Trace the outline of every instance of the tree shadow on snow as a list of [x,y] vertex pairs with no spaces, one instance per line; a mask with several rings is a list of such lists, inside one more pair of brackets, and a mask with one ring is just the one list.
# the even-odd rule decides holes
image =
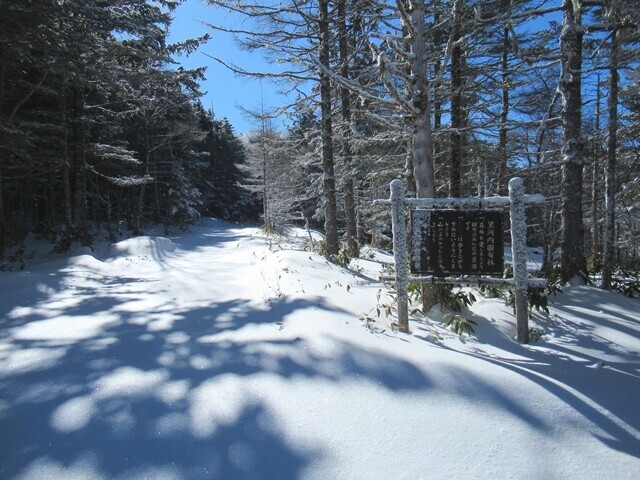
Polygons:
[[[81,300],[57,307],[64,320],[53,337],[37,337],[30,328],[40,322],[57,322],[56,318],[35,311],[0,326],[6,349],[0,400],[0,450],[3,456],[0,478],[77,478],[263,479],[296,479],[307,466],[325,456],[321,445],[299,446],[284,433],[267,402],[241,380],[269,375],[277,380],[317,379],[340,382],[356,379],[397,391],[430,389],[430,380],[410,363],[332,338],[332,355],[314,350],[306,340],[281,333],[275,322],[298,310],[310,308],[327,312],[337,310],[318,299],[293,300],[276,299],[268,306],[237,300],[180,310],[170,300],[141,312],[126,306],[131,299],[115,293],[121,280],[114,279],[114,295],[94,296],[90,290],[76,292]],[[64,323],[80,319],[91,327],[64,335]],[[93,317],[111,320],[91,325]],[[244,336],[246,326],[257,327]]]
[[[541,326],[549,339],[524,345],[519,344],[499,328],[492,318],[487,318],[467,312],[466,316],[477,323],[475,339],[466,340],[459,350],[437,340],[433,341],[434,345],[507,369],[524,377],[545,389],[598,427],[592,435],[611,448],[640,459],[640,416],[635,406],[640,395],[640,376],[637,371],[640,366],[640,322],[622,313],[611,305],[629,302],[636,302],[625,306],[628,312],[637,307],[637,301],[594,289],[579,292],[569,288],[561,305],[553,305],[553,317],[536,315],[534,323]],[[636,341],[637,348],[629,348],[608,338],[621,333],[628,337],[626,343]],[[569,312],[587,322],[576,324],[563,317]],[[626,358],[625,362],[601,361],[601,357]],[[600,314],[589,314],[586,305]],[[614,303],[610,303],[612,295],[616,297]]]

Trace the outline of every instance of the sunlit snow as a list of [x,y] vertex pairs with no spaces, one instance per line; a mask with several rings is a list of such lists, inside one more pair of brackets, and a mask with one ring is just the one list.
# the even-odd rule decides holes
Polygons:
[[428,319],[411,318],[410,334],[395,333],[382,305],[391,301],[377,278],[392,257],[382,251],[368,248],[344,270],[305,248],[307,232],[292,230],[289,237],[267,238],[261,230],[205,219],[188,232],[163,237],[148,235],[89,250],[77,250],[65,258],[34,254],[23,272],[0,272],[0,375],[1,379],[0,416],[0,479],[324,479],[601,479],[634,480],[640,477],[640,330],[637,300],[586,286],[573,286],[551,300],[549,315],[534,313],[530,324],[542,333],[540,341],[525,346],[515,342],[513,310],[500,299],[480,298],[466,314],[477,323],[475,336],[462,338],[443,328],[441,315],[434,310]]

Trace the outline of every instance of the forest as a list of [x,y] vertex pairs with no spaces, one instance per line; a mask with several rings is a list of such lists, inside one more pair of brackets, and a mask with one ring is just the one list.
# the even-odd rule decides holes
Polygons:
[[174,56],[191,52],[207,38],[197,38],[178,44],[167,43],[168,29],[177,1],[25,1],[0,3],[0,109],[1,113],[0,172],[0,252],[31,233],[51,239],[61,251],[77,240],[88,245],[97,233],[105,230],[112,242],[121,234],[140,234],[146,223],[183,226],[201,215],[240,219],[254,216],[258,203],[243,186],[246,175],[241,169],[247,153],[228,121],[217,119],[200,104],[199,82],[206,69],[186,70],[175,63]]
[[[383,246],[389,242],[389,211],[371,205],[374,199],[387,197],[389,181],[400,177],[416,197],[457,197],[506,195],[509,178],[522,177],[528,192],[544,194],[545,204],[529,209],[529,244],[543,248],[547,274],[558,266],[563,280],[597,275],[608,289],[620,271],[638,272],[640,221],[640,12],[636,0],[399,0],[395,2],[379,0],[211,0],[211,31],[232,35],[247,49],[258,51],[280,68],[277,73],[255,72],[248,66],[218,58],[200,69],[186,70],[175,59],[203,46],[208,36],[174,44],[167,41],[173,11],[181,2],[168,0],[38,0],[0,3],[0,253],[8,252],[31,234],[49,238],[62,251],[76,240],[88,244],[103,230],[114,240],[121,234],[139,234],[150,224],[184,227],[201,215],[237,220],[259,220],[273,230],[296,222],[323,228],[326,239],[321,249],[331,259],[357,255],[360,244]],[[241,138],[229,123],[201,105],[198,81],[220,68],[272,80],[288,95],[289,104],[253,113],[259,128]],[[216,25],[215,18],[225,11],[246,19],[237,29]]]

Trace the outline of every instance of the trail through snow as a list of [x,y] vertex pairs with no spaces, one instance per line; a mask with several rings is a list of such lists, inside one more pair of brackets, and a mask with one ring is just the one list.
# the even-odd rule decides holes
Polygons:
[[[302,239],[269,239],[259,230],[207,219],[188,232],[169,238],[151,236],[129,239],[106,248],[33,263],[21,272],[0,272],[0,479],[462,479],[640,479],[640,324],[637,301],[589,287],[572,287],[554,299],[549,316],[535,314],[533,323],[543,333],[541,341],[527,346],[515,343],[512,311],[497,299],[479,299],[470,313],[477,324],[475,337],[460,339],[435,320],[413,320],[409,336],[391,330],[391,319],[376,318],[377,296],[385,290],[376,280],[387,255],[374,251],[345,270],[300,247]],[[366,329],[362,314],[377,320]]]

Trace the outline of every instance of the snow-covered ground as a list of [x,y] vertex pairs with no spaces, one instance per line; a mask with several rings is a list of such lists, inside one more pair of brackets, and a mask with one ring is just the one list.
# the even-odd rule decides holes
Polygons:
[[[515,343],[511,309],[498,299],[481,299],[471,308],[477,335],[463,340],[434,321],[411,321],[411,335],[396,333],[390,327],[392,319],[375,318],[382,287],[376,279],[387,256],[375,250],[345,270],[287,240],[267,239],[259,230],[208,220],[186,233],[170,238],[151,236],[129,239],[103,249],[77,251],[74,256],[31,261],[23,271],[0,272],[0,479],[8,479],[442,479],[640,479],[640,302],[589,287],[570,287],[552,301],[550,316],[535,315],[532,324],[543,333],[541,341],[526,346]],[[367,329],[362,315],[377,319]]]

